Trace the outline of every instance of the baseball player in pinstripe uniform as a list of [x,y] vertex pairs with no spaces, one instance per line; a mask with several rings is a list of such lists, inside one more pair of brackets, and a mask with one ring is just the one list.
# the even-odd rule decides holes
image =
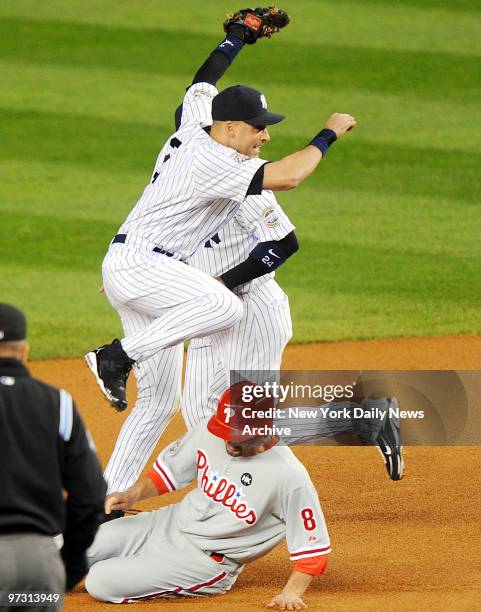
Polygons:
[[[91,568],[86,580],[86,588],[91,595],[104,601],[123,603],[162,598],[226,593],[234,584],[244,565],[264,555],[286,537],[291,560],[295,562],[293,571],[282,592],[271,600],[269,607],[284,609],[299,609],[307,607],[301,597],[314,576],[325,572],[331,546],[318,496],[307,472],[288,447],[277,445],[274,436],[252,436],[242,434],[244,424],[234,388],[223,393],[216,415],[202,421],[180,440],[172,444],[160,453],[151,471],[125,492],[112,494],[107,501],[107,510],[129,508],[138,501],[184,487],[197,479],[197,488],[187,494],[180,503],[164,507],[159,510],[113,521],[102,525],[88,555]],[[273,400],[264,400],[242,405],[257,410],[265,409]],[[250,424],[260,428],[266,423],[265,419],[255,417]]]
[[[118,442],[129,440],[123,447],[130,459],[129,447],[142,448],[148,456],[169,419],[176,397],[180,391],[180,372],[184,340],[211,334],[228,375],[231,356],[223,335],[217,333],[234,325],[242,316],[242,302],[222,281],[182,263],[227,223],[250,195],[259,195],[266,190],[282,191],[296,187],[313,172],[332,143],[356,125],[351,115],[335,113],[306,147],[270,164],[259,158],[260,148],[270,139],[267,126],[281,121],[285,117],[268,111],[265,97],[254,89],[243,86],[230,87],[219,94],[214,86],[246,42],[254,42],[264,31],[264,25],[248,13],[244,19],[229,26],[227,35],[198,71],[183,100],[180,127],[167,141],[158,156],[150,181],[136,205],[113,239],[102,265],[103,283],[107,297],[120,316],[125,334],[124,338],[98,348],[85,356],[102,392],[118,411],[127,408],[125,384],[133,365],[137,380],[138,398],[133,414],[137,424],[135,431],[123,428]],[[237,286],[273,271],[297,249],[295,235],[289,235],[281,240],[255,247],[244,262],[230,270],[226,285]],[[126,480],[133,480],[143,464],[135,461]],[[106,477],[111,480],[108,467]]]

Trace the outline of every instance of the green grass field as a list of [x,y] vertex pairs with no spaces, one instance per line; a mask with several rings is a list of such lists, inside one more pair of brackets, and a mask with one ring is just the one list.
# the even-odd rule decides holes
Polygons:
[[[292,25],[275,38],[245,49],[219,87],[241,82],[263,89],[272,109],[288,114],[288,121],[271,129],[272,140],[262,155],[273,160],[302,146],[318,131],[331,111],[351,112],[358,118],[358,128],[332,149],[313,177],[294,191],[280,195],[280,200],[297,227],[302,249],[277,275],[290,297],[296,341],[481,332],[480,302],[481,270],[480,212],[481,176],[481,5],[478,0],[330,0],[287,0],[280,5],[292,12]],[[0,300],[14,303],[27,310],[34,358],[78,355],[120,332],[117,316],[97,289],[100,284],[100,264],[108,243],[148,180],[157,152],[172,130],[173,112],[195,71],[222,35],[220,22],[226,12],[241,7],[231,0],[172,3],[161,0],[82,0],[5,0],[0,6],[0,138]]]

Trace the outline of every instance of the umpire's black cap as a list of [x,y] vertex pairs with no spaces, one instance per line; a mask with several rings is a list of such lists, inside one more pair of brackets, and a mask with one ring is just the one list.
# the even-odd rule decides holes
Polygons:
[[26,339],[27,325],[25,316],[22,311],[11,305],[4,303],[0,303],[0,343],[5,342],[17,341]]
[[212,103],[212,119],[219,121],[242,121],[254,126],[276,124],[286,118],[283,115],[267,111],[267,104],[265,96],[257,90],[243,85],[236,85],[225,89],[214,97]]

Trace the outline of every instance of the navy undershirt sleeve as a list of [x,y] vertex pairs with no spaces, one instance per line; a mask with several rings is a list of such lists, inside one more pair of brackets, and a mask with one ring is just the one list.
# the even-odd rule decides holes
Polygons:
[[[281,240],[259,243],[246,260],[220,276],[227,288],[232,289],[240,285],[271,272],[279,267],[293,254],[299,249],[299,245],[294,230]],[[272,256],[272,252],[280,257]],[[269,262],[274,262],[270,267]],[[262,258],[262,252],[266,254]],[[262,260],[266,257],[265,261]]]

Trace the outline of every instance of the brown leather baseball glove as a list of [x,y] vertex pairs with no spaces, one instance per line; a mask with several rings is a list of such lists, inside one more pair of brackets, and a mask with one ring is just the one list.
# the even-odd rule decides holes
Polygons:
[[248,8],[240,10],[232,14],[228,14],[226,19],[223,24],[225,33],[228,33],[231,28],[235,27],[236,30],[242,29],[244,34],[244,42],[248,44],[253,44],[260,38],[265,37],[269,38],[290,23],[290,18],[286,11],[278,8],[274,5],[271,6],[263,8],[259,7],[254,9]]

